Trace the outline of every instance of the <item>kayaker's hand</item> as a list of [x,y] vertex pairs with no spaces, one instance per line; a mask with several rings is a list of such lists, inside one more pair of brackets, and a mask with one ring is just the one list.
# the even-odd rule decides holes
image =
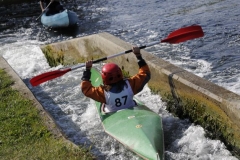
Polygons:
[[88,61],[84,64],[86,64],[86,70],[90,70],[92,67],[92,61]]
[[140,49],[139,47],[134,46],[132,49],[132,50],[136,57],[137,57],[141,56]]

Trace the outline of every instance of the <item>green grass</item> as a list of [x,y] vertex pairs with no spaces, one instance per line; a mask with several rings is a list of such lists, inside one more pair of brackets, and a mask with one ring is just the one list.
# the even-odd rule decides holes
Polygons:
[[45,160],[56,159],[60,160],[85,159],[94,159],[94,156],[86,149],[82,147],[75,147],[66,142],[63,138],[58,138],[53,135],[44,124],[44,120],[40,117],[38,109],[33,105],[33,102],[25,98],[17,91],[12,89],[11,85],[14,83],[10,78],[5,72],[4,70],[0,69],[0,159],[3,160],[25,160],[29,159],[34,160]]

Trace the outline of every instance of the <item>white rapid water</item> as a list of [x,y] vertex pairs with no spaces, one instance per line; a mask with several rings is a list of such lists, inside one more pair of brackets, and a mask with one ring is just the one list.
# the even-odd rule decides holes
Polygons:
[[[40,85],[41,86],[33,87],[29,84],[29,79],[39,74],[63,67],[50,68],[39,46],[43,44],[41,42],[26,40],[0,46],[0,53],[20,76],[41,103],[53,116],[56,120],[58,124],[72,142],[83,145],[87,147],[92,146],[92,152],[100,159],[123,159],[121,160],[130,159],[136,160],[140,158],[128,150],[112,138],[105,134],[94,106],[93,101],[85,97],[81,92],[79,85],[83,70],[83,69],[74,70],[58,78]],[[193,124],[186,120],[181,120],[175,117],[168,112],[164,103],[158,95],[153,95],[147,85],[142,92],[137,95],[147,106],[160,115],[163,119],[164,130],[166,146],[166,159],[183,160],[189,159],[193,160],[237,160],[237,158],[231,155],[222,142],[218,140],[212,140],[204,136],[205,133],[202,127]],[[198,63],[203,63],[202,67],[207,70],[209,68],[209,64],[198,60]]]

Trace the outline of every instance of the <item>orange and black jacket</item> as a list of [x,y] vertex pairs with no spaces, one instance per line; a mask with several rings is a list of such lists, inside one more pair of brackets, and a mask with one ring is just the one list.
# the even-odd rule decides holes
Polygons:
[[[143,57],[137,57],[138,60],[139,70],[137,74],[127,79],[128,80],[133,91],[134,95],[140,92],[143,88],[146,83],[150,80],[151,74],[148,66],[144,59],[141,58]],[[102,86],[96,87],[92,86],[91,82],[89,81],[91,76],[91,74],[90,70],[86,69],[88,70],[84,71],[81,84],[81,88],[84,95],[94,100],[102,103],[106,103],[104,92],[104,88]]]

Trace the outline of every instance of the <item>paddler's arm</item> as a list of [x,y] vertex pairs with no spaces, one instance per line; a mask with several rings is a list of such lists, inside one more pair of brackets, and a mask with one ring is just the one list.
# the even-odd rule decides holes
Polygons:
[[133,52],[135,55],[138,61],[139,69],[139,70],[137,74],[133,76],[128,79],[131,86],[134,94],[135,94],[139,93],[148,82],[149,81],[151,77],[151,73],[149,68],[147,64],[144,59],[143,59],[141,55],[140,50],[138,47],[133,47]]
[[81,86],[82,93],[86,96],[94,100],[102,103],[106,103],[105,98],[104,91],[102,87],[93,87],[90,81],[91,73],[92,61],[88,61],[87,63],[86,61],[86,69],[83,73],[83,75],[81,79],[82,81],[80,86]]
[[40,2],[40,7],[43,13],[44,9],[44,5],[42,1],[40,0],[39,4]]

